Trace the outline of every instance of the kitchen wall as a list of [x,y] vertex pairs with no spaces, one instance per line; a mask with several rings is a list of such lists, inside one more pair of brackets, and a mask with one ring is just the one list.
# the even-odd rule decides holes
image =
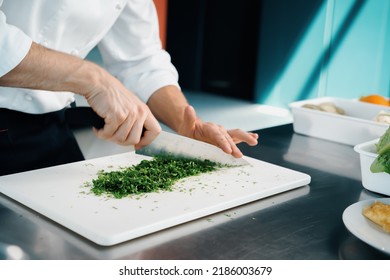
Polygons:
[[[287,108],[289,103],[298,100],[323,96],[333,96],[351,98],[357,98],[362,95],[376,93],[390,97],[390,0],[244,0],[231,2],[223,0],[154,0],[159,13],[163,44],[171,54],[173,63],[179,69],[181,86],[184,90],[205,92],[223,96],[238,98],[256,103]],[[96,49],[87,57],[101,64],[101,59]]]
[[314,1],[262,0],[263,6],[261,17],[260,44],[256,75],[255,102],[284,107],[292,101],[321,96],[334,96],[350,98],[356,98],[362,95],[376,93],[386,96],[390,96],[390,0],[336,0]]
[[182,88],[204,92],[210,92],[229,97],[236,97],[253,101],[254,93],[256,66],[256,58],[258,50],[258,41],[261,0],[251,0],[229,1],[223,0],[168,0],[167,51],[171,54],[172,60],[180,75],[180,83]]
[[292,101],[321,96],[336,96],[350,98],[356,98],[364,94],[377,93],[390,96],[390,0],[245,0],[232,2],[219,0],[188,0],[184,3],[180,0],[169,0],[168,16],[167,50],[171,53],[174,64],[178,67],[183,88],[208,92],[250,100],[256,103],[286,107]]

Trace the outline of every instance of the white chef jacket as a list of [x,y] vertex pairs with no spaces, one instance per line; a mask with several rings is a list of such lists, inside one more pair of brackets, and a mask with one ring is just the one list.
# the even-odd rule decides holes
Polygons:
[[[21,62],[28,52],[33,41],[46,47],[74,55],[84,59],[96,45],[102,55],[104,67],[121,81],[130,90],[138,95],[145,103],[153,92],[166,85],[178,85],[178,74],[171,62],[169,54],[162,49],[158,31],[158,22],[156,10],[152,0],[19,0],[0,0],[0,76],[5,75]],[[0,87],[0,108],[6,108],[34,114],[56,111],[64,108],[74,101],[74,94],[69,92],[54,92],[16,88]]]

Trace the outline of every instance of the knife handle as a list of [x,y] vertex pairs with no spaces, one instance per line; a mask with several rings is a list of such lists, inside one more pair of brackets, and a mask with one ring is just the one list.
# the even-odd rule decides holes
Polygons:
[[105,123],[104,119],[99,116],[91,107],[72,107],[74,108],[69,108],[65,110],[65,119],[67,123],[71,125],[82,126],[92,126],[98,129],[100,129],[104,127]]
[[[92,126],[98,129],[100,129],[104,127],[105,123],[104,119],[97,114],[91,107],[74,107],[70,108],[65,109],[65,119],[68,124],[78,126]],[[143,135],[146,130],[144,127],[142,131],[142,137]]]

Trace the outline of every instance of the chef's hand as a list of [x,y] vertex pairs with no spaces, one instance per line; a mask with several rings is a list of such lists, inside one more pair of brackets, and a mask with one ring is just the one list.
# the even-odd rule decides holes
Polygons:
[[146,146],[154,140],[160,132],[161,128],[158,122],[152,114],[149,108],[131,92],[126,89],[118,80],[98,65],[68,54],[46,48],[33,42],[27,55],[17,66],[5,75],[0,77],[0,85],[3,86],[54,91],[70,91],[84,96],[94,111],[105,120],[104,128],[94,131],[99,138],[113,141],[123,145],[134,145],[138,147]]
[[126,89],[122,83],[111,75],[108,74],[101,80],[105,82],[95,84],[88,93],[84,95],[90,105],[97,114],[104,118],[105,124],[102,129],[93,129],[98,138],[109,140],[121,145],[135,145],[136,149],[143,147],[151,143],[158,135],[162,131],[159,123],[153,115],[147,105],[140,100],[135,94]]
[[226,153],[238,158],[243,156],[242,152],[238,148],[236,144],[244,142],[251,146],[257,145],[258,141],[258,134],[254,133],[250,133],[239,129],[227,130],[223,127],[214,123],[206,122],[201,121],[197,116],[195,111],[193,107],[189,105],[185,108],[184,117],[184,121],[179,131],[183,135],[189,137],[212,144],[219,147]]

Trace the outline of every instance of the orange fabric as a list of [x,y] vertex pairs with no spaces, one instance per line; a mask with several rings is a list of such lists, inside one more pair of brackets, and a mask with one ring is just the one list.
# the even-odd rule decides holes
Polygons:
[[154,0],[155,5],[157,10],[159,21],[160,37],[162,44],[163,48],[167,47],[166,46],[166,38],[167,18],[167,12],[168,0]]

